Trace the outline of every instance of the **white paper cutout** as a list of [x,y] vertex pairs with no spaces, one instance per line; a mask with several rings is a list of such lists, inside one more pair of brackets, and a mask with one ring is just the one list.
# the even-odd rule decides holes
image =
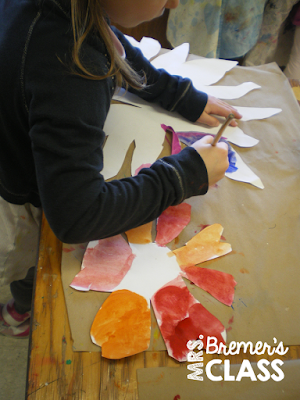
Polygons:
[[235,106],[235,107],[242,116],[241,121],[244,121],[265,119],[275,115],[281,112],[283,110],[279,108],[265,108],[247,107]]
[[149,302],[153,294],[168,282],[178,277],[181,271],[175,257],[169,257],[167,254],[171,251],[166,247],[161,247],[153,243],[142,245],[129,243],[133,252],[136,256],[132,264],[130,269],[119,285],[115,287],[113,291],[124,289],[130,290],[144,297]]
[[[143,108],[148,110],[149,115],[145,114],[145,117],[151,119],[152,122],[156,121],[157,126],[163,124],[170,126],[176,131],[198,131],[214,135],[219,131],[219,127],[210,127],[191,122],[183,118],[177,113],[167,111],[158,105],[153,103],[149,103],[128,92],[121,91],[113,97],[114,99]],[[238,127],[234,127],[228,126],[224,135],[228,141],[240,147],[253,147],[260,141],[247,135]],[[136,117],[140,118],[138,111]],[[138,168],[139,164],[135,167]],[[140,123],[143,123],[142,119]]]
[[234,86],[218,86],[220,85],[212,86],[203,86],[200,90],[214,97],[226,100],[231,99],[236,99],[241,97],[253,90],[262,88],[261,87],[261,86],[256,84],[252,82],[245,82],[241,84]]
[[130,42],[132,46],[139,48],[142,52],[145,58],[149,60],[157,55],[161,49],[161,44],[156,40],[152,38],[148,37],[143,37],[139,43],[137,40],[130,36],[126,35],[124,35],[129,42]]
[[237,65],[237,61],[232,61],[209,58],[203,58],[190,61],[185,61],[187,57],[188,51],[187,43],[184,43],[171,51],[159,56],[152,61],[153,66],[164,69],[172,75],[177,75],[191,79],[196,89],[201,90],[202,86],[207,86],[217,82],[230,70]]
[[235,166],[238,168],[237,171],[231,172],[227,172],[226,171],[225,176],[233,180],[234,180],[251,184],[256,187],[264,190],[264,186],[261,180],[244,162],[238,153],[233,149],[231,150],[234,151],[236,158],[236,162]]
[[127,150],[134,139],[136,146],[133,156],[132,163],[133,173],[141,164],[152,163],[157,159],[163,147],[165,133],[157,122],[151,118],[147,108],[140,108],[124,105],[112,104],[104,126],[104,133],[108,136],[103,150],[104,158],[104,167],[101,173],[106,180],[115,176],[119,171],[123,163]]
[[168,70],[173,67],[171,66],[180,65],[185,62],[188,56],[189,52],[189,45],[188,43],[184,43],[181,45],[176,47],[170,51],[165,52],[164,54],[160,55],[153,60],[151,62],[154,67],[158,69],[162,68],[168,71]]

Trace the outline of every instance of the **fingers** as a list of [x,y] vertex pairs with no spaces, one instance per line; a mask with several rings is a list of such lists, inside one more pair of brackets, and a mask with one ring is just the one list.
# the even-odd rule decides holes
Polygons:
[[[242,116],[234,107],[223,101],[212,96],[208,96],[208,100],[205,108],[202,114],[197,122],[198,122],[214,127],[218,126],[220,123],[218,119],[211,115],[212,114],[223,117],[227,118],[227,117],[231,112],[235,117],[236,119],[240,119]],[[230,124],[233,127],[237,126],[237,122],[233,119]]]
[[223,142],[218,142],[216,146],[211,146],[213,139],[212,135],[207,135],[196,142],[192,145],[202,158],[206,166],[208,176],[209,186],[213,185],[223,178],[227,169],[229,165],[228,158],[228,148],[227,143]]

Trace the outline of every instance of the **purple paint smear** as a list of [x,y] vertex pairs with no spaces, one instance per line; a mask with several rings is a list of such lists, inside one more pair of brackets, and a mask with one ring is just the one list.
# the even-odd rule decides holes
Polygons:
[[[207,133],[191,131],[192,132],[175,132],[171,126],[167,126],[161,123],[161,127],[166,131],[164,132],[168,131],[172,132],[173,137],[172,146],[172,154],[176,154],[178,153],[173,153],[173,146],[174,138],[176,135],[178,142],[179,140],[183,143],[188,146],[190,146],[198,140],[207,135]],[[237,161],[234,150],[232,148],[228,142],[227,142],[225,137],[221,137],[220,141],[227,143],[228,147],[228,154],[229,166],[226,172],[231,173],[237,171],[236,163]]]

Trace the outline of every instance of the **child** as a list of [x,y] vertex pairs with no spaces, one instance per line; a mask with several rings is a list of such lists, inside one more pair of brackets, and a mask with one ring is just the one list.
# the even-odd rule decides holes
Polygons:
[[210,145],[212,138],[208,136],[178,154],[155,162],[150,168],[144,169],[135,177],[105,182],[101,173],[103,166],[102,148],[105,137],[103,127],[114,91],[118,85],[126,84],[132,92],[149,101],[156,102],[167,110],[178,111],[185,119],[218,126],[218,121],[211,114],[226,116],[232,112],[238,119],[241,115],[228,104],[195,90],[189,80],[171,76],[163,70],[155,70],[139,51],[131,46],[120,32],[109,26],[109,18],[125,28],[159,16],[165,8],[175,8],[179,0],[101,0],[0,0],[0,141],[0,216],[1,220],[0,275],[1,286],[10,282],[13,299],[1,309],[1,334],[22,337],[28,336],[33,275],[36,258],[41,209],[43,210],[52,229],[59,239],[67,243],[80,243],[115,235],[155,219],[169,206],[178,204],[188,197],[205,194],[209,187],[222,178],[228,166],[226,143],[219,143],[215,148]]

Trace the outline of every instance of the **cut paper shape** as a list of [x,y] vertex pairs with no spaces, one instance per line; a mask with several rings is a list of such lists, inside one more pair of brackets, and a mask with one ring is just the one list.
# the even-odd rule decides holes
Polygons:
[[182,269],[222,256],[227,254],[232,251],[231,245],[228,243],[219,242],[223,231],[223,227],[219,224],[214,224],[207,227],[194,236],[191,240],[187,242],[185,246],[182,247],[171,252],[175,255],[178,263]]
[[187,203],[182,203],[175,206],[171,206],[166,209],[158,218],[157,223],[157,233],[155,241],[159,246],[164,246],[169,243],[179,235],[183,229],[187,226],[190,221],[191,215],[191,206]]
[[141,296],[127,290],[121,290],[113,293],[108,297],[96,315],[91,328],[90,333],[92,341],[97,345],[101,346],[102,350],[102,356],[109,359],[118,359],[136,354],[148,349],[150,343],[151,327],[151,316],[150,309],[146,300]]
[[[178,141],[179,139],[180,141],[188,146],[190,146],[198,140],[207,135],[206,133],[200,132],[175,132],[172,127],[162,124],[161,126],[166,132],[168,131],[172,133],[173,137],[177,136],[176,137]],[[220,141],[224,141],[227,143],[228,147],[228,156],[229,166],[227,170],[227,172],[231,173],[237,170],[236,162],[237,162],[235,154],[237,154],[235,152],[229,144],[225,139],[224,137],[221,137]]]
[[149,223],[137,227],[125,232],[126,235],[129,243],[138,244],[144,244],[151,243],[152,241],[152,228],[153,222],[149,222]]
[[188,56],[189,52],[189,43],[184,43],[169,51],[165,52],[164,54],[160,55],[153,60],[151,62],[153,66],[157,69],[163,68],[164,69],[168,71],[172,66],[179,64],[179,65],[185,62]]
[[134,256],[130,247],[126,241],[120,234],[109,238],[89,242],[88,246],[85,252],[82,263],[81,270],[75,277],[71,283],[70,286],[77,290],[86,291],[92,290],[99,291],[110,291],[120,283],[130,268],[133,262]]
[[114,290],[126,289],[141,295],[150,303],[150,300],[154,293],[166,283],[178,277],[180,273],[180,269],[175,257],[169,257],[168,254],[171,251],[166,247],[159,247],[156,243],[142,244],[129,244],[135,257],[133,261],[130,269],[122,281]]
[[172,138],[171,155],[180,153],[181,149],[181,145],[178,137],[175,131],[173,129],[172,134]]
[[157,55],[161,49],[161,44],[156,40],[152,38],[148,37],[143,37],[140,42],[139,42],[131,36],[125,35],[126,39],[130,42],[132,46],[139,48],[142,52],[145,58],[149,60]]
[[210,294],[219,301],[228,306],[231,306],[233,301],[234,295],[234,287],[236,286],[236,282],[231,274],[207,268],[203,268],[196,266],[190,266],[192,267],[185,268],[181,275],[189,280]]
[[210,95],[224,100],[235,99],[242,97],[251,91],[262,88],[261,87],[261,86],[256,84],[252,82],[244,82],[244,83],[234,86],[218,86],[220,85],[212,86],[203,86],[200,90]]
[[[219,127],[209,127],[195,123],[186,120],[177,113],[169,112],[165,110],[157,104],[149,103],[133,94],[120,89],[120,92],[114,96],[114,99],[124,103],[136,106],[135,118],[140,121],[137,129],[139,129],[139,135],[144,135],[144,140],[147,140],[148,129],[144,130],[147,123],[151,124],[151,136],[154,131],[152,129],[158,129],[163,121],[166,126],[172,126],[175,131],[178,132],[192,131],[199,130],[204,133],[214,135],[218,132]],[[259,141],[259,140],[247,135],[238,127],[234,127],[228,126],[226,129],[226,139],[230,142],[240,147],[254,147]],[[123,117],[126,125],[127,123],[126,110],[122,111],[118,118],[122,121]],[[138,113],[139,109],[146,109],[147,113]],[[135,165],[135,169],[144,162],[143,159],[140,163]],[[113,152],[111,155],[114,156]]]
[[143,164],[149,163],[152,164],[158,157],[162,150],[165,135],[161,129],[159,124],[148,115],[147,108],[139,108],[127,105],[116,104],[112,104],[109,111],[104,127],[105,134],[108,135],[103,151],[104,159],[104,167],[101,172],[105,179],[113,178],[119,172],[130,144],[134,141],[136,146],[132,160],[132,171],[134,171]]
[[225,176],[233,180],[248,183],[260,189],[264,189],[264,187],[263,183],[259,177],[246,165],[240,156],[236,151],[235,154],[236,161],[235,165],[237,169],[236,170],[231,172],[232,171],[227,170],[225,174]]
[[241,121],[259,120],[269,118],[281,112],[283,110],[279,108],[266,108],[248,107],[234,106],[237,110],[242,116]]
[[178,75],[182,77],[191,79],[195,88],[201,90],[205,86],[211,85],[217,82],[229,71],[237,65],[238,61],[232,61],[219,59],[207,58],[196,59],[191,61],[181,62],[182,58],[180,60],[175,58],[176,53],[173,53],[173,62],[170,61],[165,54],[154,59],[152,63],[155,67],[159,64],[159,68],[163,68],[172,75]]
[[226,336],[225,328],[219,320],[214,316],[197,300],[191,294],[181,278],[179,277],[165,285],[155,293],[151,299],[151,303],[162,335],[169,355],[179,361],[186,361],[188,352],[187,343],[190,340],[197,340],[199,335],[203,335],[203,343],[205,349],[207,342],[207,336],[214,336],[217,340],[218,346],[221,342],[225,344]]
[[[237,152],[231,147],[227,141],[228,147],[228,154],[229,166],[225,174],[230,179],[251,184],[256,187],[264,190],[264,186],[261,180],[244,162]],[[188,146],[190,146],[198,140],[208,134],[203,132],[176,132],[176,136],[178,137],[180,141]],[[172,127],[162,124],[161,127],[165,130],[174,131]],[[226,140],[223,136],[220,140]]]

